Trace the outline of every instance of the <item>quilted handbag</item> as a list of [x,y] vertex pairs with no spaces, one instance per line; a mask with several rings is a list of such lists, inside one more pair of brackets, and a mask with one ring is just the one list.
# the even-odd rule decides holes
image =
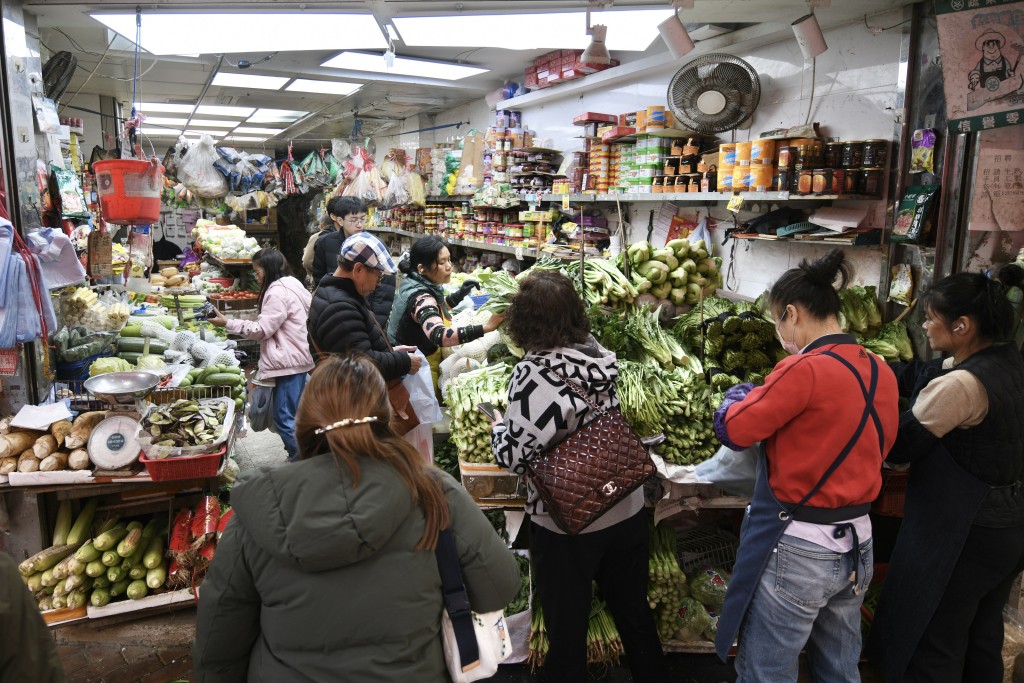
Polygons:
[[640,486],[655,473],[655,466],[642,442],[626,422],[618,408],[607,410],[592,401],[581,388],[553,369],[549,368],[596,412],[597,416],[530,464],[528,476],[554,522],[569,535],[579,533]]

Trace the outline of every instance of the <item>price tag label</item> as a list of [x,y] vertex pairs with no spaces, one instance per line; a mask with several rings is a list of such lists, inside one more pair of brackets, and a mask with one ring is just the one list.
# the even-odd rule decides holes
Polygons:
[[743,206],[744,201],[742,197],[737,194],[732,197],[729,201],[727,206],[727,210],[734,213],[738,213]]
[[11,376],[15,374],[18,362],[18,353],[17,349],[0,349],[0,375],[5,376]]
[[524,255],[523,254],[523,250],[522,246],[517,246],[515,249],[515,258],[518,260],[522,260]]
[[570,194],[562,194],[562,208],[566,210],[570,209]]

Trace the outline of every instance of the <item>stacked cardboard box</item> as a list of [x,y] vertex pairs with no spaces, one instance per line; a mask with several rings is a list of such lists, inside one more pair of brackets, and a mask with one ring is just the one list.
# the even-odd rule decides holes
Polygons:
[[556,50],[535,59],[531,65],[527,67],[525,74],[525,87],[532,89],[542,89],[561,82],[577,79],[585,75],[606,69],[619,64],[617,60],[613,60],[607,65],[581,64],[580,59],[582,55],[582,50]]

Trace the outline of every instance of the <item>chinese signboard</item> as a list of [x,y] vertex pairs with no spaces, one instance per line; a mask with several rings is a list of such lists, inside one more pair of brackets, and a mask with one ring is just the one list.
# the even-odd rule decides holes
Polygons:
[[949,127],[955,133],[967,133],[1024,123],[1024,0],[935,0]]
[[975,231],[1024,231],[1024,126],[985,133],[979,136],[979,147],[971,203],[969,229]]

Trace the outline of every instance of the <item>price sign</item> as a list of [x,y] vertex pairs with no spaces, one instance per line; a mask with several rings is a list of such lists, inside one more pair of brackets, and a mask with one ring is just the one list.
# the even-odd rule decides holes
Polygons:
[[566,210],[570,209],[570,194],[562,194],[562,208]]
[[18,353],[17,349],[0,349],[0,375],[5,376],[11,376],[15,374],[18,362]]
[[727,206],[727,210],[734,213],[738,213],[741,209],[744,203],[742,197],[737,194],[732,197],[729,201]]

